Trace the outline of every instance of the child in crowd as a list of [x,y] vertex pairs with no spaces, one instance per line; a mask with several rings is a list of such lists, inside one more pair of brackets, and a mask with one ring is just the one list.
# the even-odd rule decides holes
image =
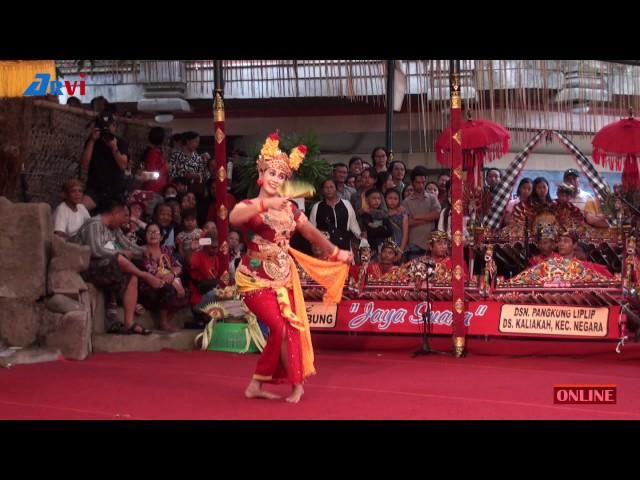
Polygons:
[[392,229],[392,234],[391,236],[394,242],[399,248],[401,255],[408,244],[409,226],[408,215],[401,203],[400,198],[400,193],[394,189],[388,189],[385,194],[385,200],[388,208],[387,213]]
[[192,253],[199,250],[200,248],[198,241],[202,235],[202,231],[197,224],[197,214],[195,209],[188,209],[183,212],[182,219],[182,231],[177,235],[176,242],[180,254],[187,264],[189,264]]
[[361,229],[366,232],[366,237],[371,247],[372,255],[376,259],[379,252],[379,248],[385,239],[393,235],[392,227],[387,213],[382,207],[383,200],[382,193],[375,187],[365,191],[366,200],[369,206],[369,211],[365,212],[360,215]]

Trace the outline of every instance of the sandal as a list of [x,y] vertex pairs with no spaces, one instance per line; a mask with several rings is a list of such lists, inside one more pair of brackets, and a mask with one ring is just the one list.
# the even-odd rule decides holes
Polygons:
[[130,334],[148,335],[152,333],[152,331],[143,327],[143,326],[139,324],[134,322],[130,328],[126,331]]
[[125,326],[122,322],[117,321],[111,324],[108,329],[107,332],[111,334],[127,334],[129,333]]

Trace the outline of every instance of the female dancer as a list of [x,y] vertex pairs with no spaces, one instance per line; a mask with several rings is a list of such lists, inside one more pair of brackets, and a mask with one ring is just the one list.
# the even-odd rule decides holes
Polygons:
[[[245,397],[275,399],[279,396],[262,389],[262,382],[288,382],[292,384],[292,392],[285,400],[296,404],[304,393],[302,385],[305,378],[315,373],[310,332],[301,286],[294,258],[311,277],[327,289],[324,302],[339,302],[353,253],[338,248],[310,223],[293,202],[279,194],[279,189],[303,161],[306,151],[304,144],[294,148],[290,156],[278,149],[279,139],[276,133],[267,138],[257,161],[260,191],[256,198],[238,203],[230,213],[230,223],[245,235],[247,250],[236,270],[236,283],[247,307],[269,327],[268,341],[260,357],[254,374],[245,392]],[[329,261],[323,261],[298,252],[289,246],[289,239],[297,231],[322,251]]]

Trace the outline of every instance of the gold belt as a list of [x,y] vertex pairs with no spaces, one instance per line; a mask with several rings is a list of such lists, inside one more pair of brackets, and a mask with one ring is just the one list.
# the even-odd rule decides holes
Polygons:
[[270,251],[266,251],[248,250],[247,254],[250,258],[255,259],[266,261],[278,261],[278,256],[281,252],[288,255],[285,250]]

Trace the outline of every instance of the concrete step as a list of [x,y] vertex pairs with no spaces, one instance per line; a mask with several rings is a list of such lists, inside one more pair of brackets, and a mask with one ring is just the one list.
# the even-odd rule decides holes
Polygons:
[[93,352],[150,352],[159,351],[163,349],[171,349],[189,351],[195,348],[194,341],[197,335],[203,331],[200,330],[180,330],[182,331],[172,333],[156,331],[149,335],[125,335],[97,333],[92,336]]
[[9,368],[15,365],[22,364],[29,364],[45,362],[56,361],[63,358],[60,350],[52,347],[30,347],[21,349],[15,348],[0,351],[0,368]]

